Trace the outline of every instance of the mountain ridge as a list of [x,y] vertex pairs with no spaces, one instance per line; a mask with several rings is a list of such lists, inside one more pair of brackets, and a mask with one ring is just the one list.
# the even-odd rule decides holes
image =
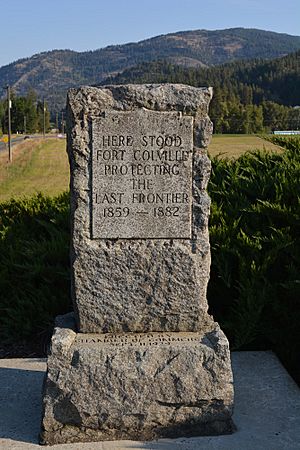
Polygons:
[[238,27],[222,30],[191,30],[159,35],[137,42],[109,46],[95,50],[80,52],[59,49],[39,53],[27,58],[23,58],[0,68],[0,84],[5,85],[9,84],[17,94],[24,95],[28,90],[33,88],[37,93],[39,97],[44,97],[50,104],[51,110],[60,110],[64,105],[67,88],[100,83],[104,79],[117,74],[140,63],[164,59],[178,65],[190,67],[200,67],[211,66],[242,59],[264,58],[269,59],[279,57],[300,49],[300,36],[293,36],[283,33]]

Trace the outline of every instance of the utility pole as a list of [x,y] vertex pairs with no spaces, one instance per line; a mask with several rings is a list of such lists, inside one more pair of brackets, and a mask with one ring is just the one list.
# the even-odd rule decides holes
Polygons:
[[64,112],[62,112],[62,118],[61,122],[62,128],[62,134],[64,134]]
[[8,144],[9,160],[10,164],[12,161],[12,156],[11,137],[11,104],[10,91],[10,87],[11,86],[7,85],[7,94],[8,112]]
[[24,134],[26,134],[26,115],[24,115]]
[[45,115],[46,113],[45,98],[43,101],[43,136],[45,139],[45,133],[46,131],[45,132],[46,124],[46,119]]
[[58,112],[56,112],[56,128],[57,132],[59,132],[58,119]]

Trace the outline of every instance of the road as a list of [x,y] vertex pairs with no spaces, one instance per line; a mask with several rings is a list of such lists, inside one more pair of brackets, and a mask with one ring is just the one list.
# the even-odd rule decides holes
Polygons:
[[[25,137],[17,137],[12,139],[12,145],[13,145],[25,139],[23,138]],[[8,148],[8,144],[4,143],[5,142],[0,141],[0,152]]]
[[[11,143],[12,141],[12,146],[25,140],[23,135],[21,136],[19,136],[12,138]],[[8,144],[5,143],[0,140],[0,152],[5,151],[5,150],[8,151]],[[35,139],[39,139],[43,138],[43,135],[41,134],[33,134],[35,135],[30,135],[30,140]],[[59,137],[55,134],[50,134],[46,135],[47,140],[49,138],[55,138]]]

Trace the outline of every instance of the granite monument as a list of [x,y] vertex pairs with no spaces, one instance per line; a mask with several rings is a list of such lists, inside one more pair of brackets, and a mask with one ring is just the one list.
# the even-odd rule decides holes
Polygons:
[[51,345],[44,388],[41,442],[47,444],[122,439],[149,440],[157,438],[232,433],[233,384],[228,341],[218,325],[208,314],[206,294],[210,265],[208,225],[210,201],[206,190],[210,172],[210,162],[205,151],[213,131],[207,110],[213,91],[209,88],[194,88],[189,85],[127,85],[80,88],[69,90],[67,103],[68,131],[68,151],[71,169],[72,279],[72,297],[75,313],[57,318]]

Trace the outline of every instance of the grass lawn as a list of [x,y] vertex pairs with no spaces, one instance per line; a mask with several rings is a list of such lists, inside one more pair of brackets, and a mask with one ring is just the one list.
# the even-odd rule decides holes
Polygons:
[[[13,146],[13,164],[7,163],[7,151],[0,152],[0,201],[29,196],[38,192],[50,195],[56,195],[69,188],[69,166],[66,151],[66,141],[63,139],[57,139],[53,138],[44,140],[43,138],[35,140],[27,140]],[[211,143],[209,147],[209,155],[214,156],[219,154],[223,157],[231,157],[235,158],[247,151],[257,149],[263,149],[277,151],[282,151],[281,148],[265,140],[254,135],[213,135]]]
[[219,155],[223,157],[236,158],[247,151],[259,149],[259,150],[276,151],[282,151],[282,148],[277,146],[272,143],[265,140],[255,135],[227,134],[219,134],[213,135],[211,143],[208,150],[210,156],[215,156]]
[[13,146],[13,161],[11,165],[7,161],[7,152],[3,150],[0,154],[0,201],[26,196],[30,196],[38,192],[51,195],[56,195],[67,189],[69,185],[69,166],[66,151],[66,140],[52,138],[50,139],[27,140],[19,144]]

